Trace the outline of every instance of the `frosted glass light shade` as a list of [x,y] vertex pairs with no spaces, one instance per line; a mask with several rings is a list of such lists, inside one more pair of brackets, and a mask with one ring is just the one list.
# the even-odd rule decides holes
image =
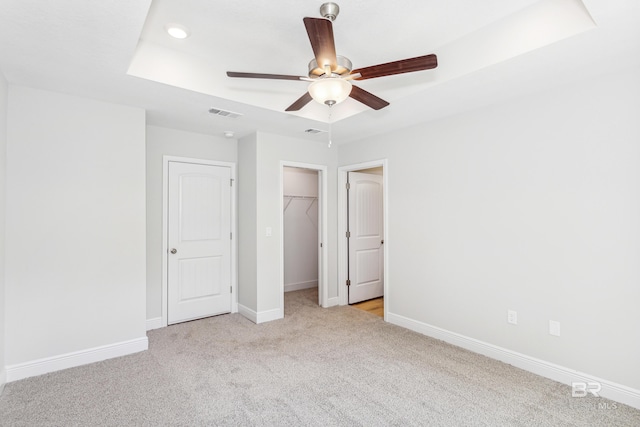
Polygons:
[[319,103],[328,105],[330,106],[344,101],[349,95],[352,89],[352,85],[349,81],[336,77],[331,78],[324,78],[316,80],[309,85],[308,91],[312,98]]

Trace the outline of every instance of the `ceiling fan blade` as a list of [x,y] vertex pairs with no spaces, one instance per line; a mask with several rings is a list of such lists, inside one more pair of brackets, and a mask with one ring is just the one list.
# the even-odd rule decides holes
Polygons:
[[305,92],[302,96],[286,109],[285,111],[298,111],[312,100],[312,98],[309,92]]
[[301,80],[305,77],[285,75],[273,74],[256,73],[234,72],[228,71],[227,74],[228,77],[247,78],[269,79],[292,80]]
[[305,17],[303,20],[310,40],[318,67],[323,68],[328,65],[333,72],[337,67],[337,60],[332,25],[330,20],[323,18],[315,18]]
[[373,78],[418,71],[436,68],[437,66],[437,58],[435,54],[432,54],[423,56],[386,63],[358,69],[352,71],[352,75],[358,73],[362,75],[354,80],[363,80]]
[[375,110],[379,110],[389,105],[390,104],[386,101],[354,85],[353,84],[351,92],[349,96],[354,99],[366,105]]

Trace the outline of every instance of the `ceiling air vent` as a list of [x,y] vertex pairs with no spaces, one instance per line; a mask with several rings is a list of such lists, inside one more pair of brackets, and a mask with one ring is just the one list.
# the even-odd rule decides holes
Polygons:
[[303,132],[310,134],[316,134],[325,132],[327,131],[311,128],[307,129]]
[[242,116],[244,114],[229,111],[215,108],[211,108],[210,110],[209,108],[209,113],[219,116],[231,118],[235,119]]

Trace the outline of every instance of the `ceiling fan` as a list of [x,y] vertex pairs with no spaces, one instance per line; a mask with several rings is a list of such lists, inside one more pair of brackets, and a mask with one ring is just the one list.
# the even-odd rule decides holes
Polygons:
[[313,99],[330,107],[350,97],[376,110],[389,106],[388,102],[352,84],[351,80],[362,80],[392,75],[431,69],[437,67],[437,58],[435,54],[426,55],[352,70],[352,62],[347,58],[336,54],[332,24],[339,12],[339,6],[334,3],[324,3],[320,8],[320,12],[323,18],[304,17],[303,21],[315,56],[310,62],[308,77],[287,75],[240,72],[227,72],[228,77],[288,80],[297,80],[311,82],[306,93],[288,107],[285,111],[298,111],[306,105]]

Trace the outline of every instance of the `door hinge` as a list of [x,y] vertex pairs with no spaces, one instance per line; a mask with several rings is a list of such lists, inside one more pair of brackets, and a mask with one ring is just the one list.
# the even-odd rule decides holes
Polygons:
[[347,231],[346,234],[346,238],[350,238],[351,236],[351,235],[350,231]]
[[346,189],[349,190],[350,190],[351,185],[350,184],[348,181],[346,184]]
[[232,286],[230,286],[230,293],[232,293]]
[[350,286],[351,284],[351,282],[348,278],[346,281],[346,286]]
[[320,247],[322,248],[323,247],[323,243],[320,243]]
[[234,179],[230,179],[230,186],[233,186]]
[[231,241],[233,237],[233,233],[231,232],[230,232],[230,237]]

